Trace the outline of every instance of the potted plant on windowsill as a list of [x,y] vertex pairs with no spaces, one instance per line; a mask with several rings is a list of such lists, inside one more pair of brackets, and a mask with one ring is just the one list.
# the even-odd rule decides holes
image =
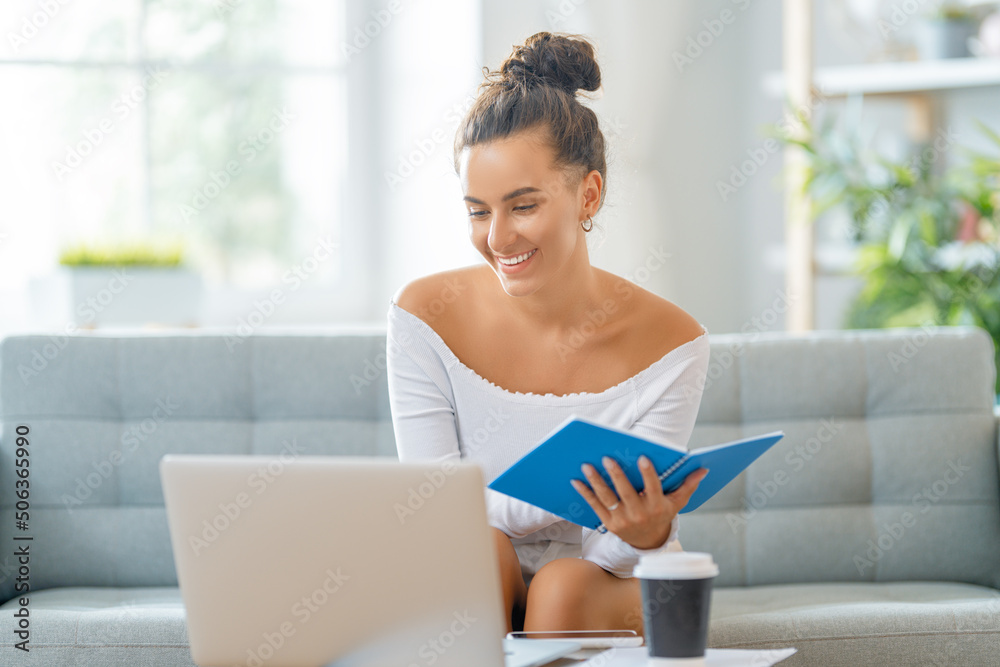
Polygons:
[[778,133],[782,140],[804,148],[810,170],[805,185],[814,202],[813,220],[833,208],[847,213],[851,222],[850,234],[857,251],[854,273],[865,282],[850,307],[844,325],[848,328],[869,328],[938,325],[974,325],[985,329],[993,338],[1000,368],[1000,136],[982,124],[980,128],[997,150],[997,155],[967,151],[967,161],[945,169],[943,152],[959,152],[958,146],[929,144],[920,146],[904,161],[891,160],[866,148],[858,132],[859,123],[843,123],[856,129],[849,131],[838,128],[834,116],[828,116],[820,129],[806,120],[804,137],[795,138],[785,132]]
[[200,275],[184,266],[182,245],[175,242],[141,240],[114,242],[79,243],[63,247],[60,252],[59,267],[55,273],[33,282],[31,287],[36,321],[43,326],[93,328],[101,326],[196,326],[201,318],[202,284]]
[[914,35],[918,54],[922,60],[930,60],[967,57],[971,55],[968,45],[968,40],[976,34],[978,24],[976,13],[969,7],[952,2],[946,2],[918,18]]

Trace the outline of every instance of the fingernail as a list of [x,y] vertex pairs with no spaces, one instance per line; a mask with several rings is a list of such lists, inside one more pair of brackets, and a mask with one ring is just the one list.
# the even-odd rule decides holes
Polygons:
[[648,467],[651,463],[650,459],[645,455],[641,455],[639,458],[639,464],[643,466],[647,466]]
[[609,468],[615,466],[616,462],[611,458],[607,456],[602,457],[602,462],[605,468]]

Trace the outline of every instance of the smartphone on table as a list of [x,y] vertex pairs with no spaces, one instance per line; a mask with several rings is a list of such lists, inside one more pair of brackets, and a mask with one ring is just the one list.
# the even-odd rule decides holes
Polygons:
[[569,640],[577,642],[584,648],[634,647],[643,645],[643,638],[633,630],[566,630],[564,631],[516,631],[507,633],[507,638],[520,639],[546,639]]

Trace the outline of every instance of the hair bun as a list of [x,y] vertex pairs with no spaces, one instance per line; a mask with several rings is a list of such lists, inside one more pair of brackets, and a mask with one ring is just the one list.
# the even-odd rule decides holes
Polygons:
[[547,32],[539,32],[528,38],[524,45],[515,46],[512,53],[501,66],[499,72],[504,82],[511,86],[522,85],[527,88],[536,85],[549,85],[573,94],[578,90],[595,91],[600,87],[601,79],[599,67],[595,59],[593,46],[584,38],[557,35]]

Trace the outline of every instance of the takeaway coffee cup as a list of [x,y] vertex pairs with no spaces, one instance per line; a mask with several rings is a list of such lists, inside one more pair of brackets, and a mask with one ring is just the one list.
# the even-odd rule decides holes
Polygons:
[[708,627],[712,582],[720,571],[711,554],[698,552],[667,552],[642,556],[633,570],[633,576],[640,579],[645,641],[649,656],[648,665],[658,667],[694,667],[706,665],[704,659]]

